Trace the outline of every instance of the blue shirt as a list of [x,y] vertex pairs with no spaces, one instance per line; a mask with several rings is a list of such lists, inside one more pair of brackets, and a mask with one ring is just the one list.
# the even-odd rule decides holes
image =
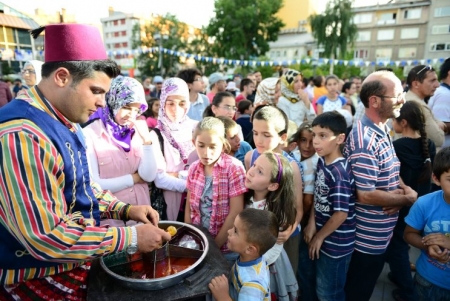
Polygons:
[[[376,189],[386,191],[391,191],[397,189],[399,185],[399,181],[400,163],[397,157],[392,143],[388,133],[390,133],[386,125],[384,129],[374,124],[365,114],[361,120],[356,123],[349,135],[343,153],[348,159],[352,167],[352,171],[357,190],[366,191],[373,191]],[[386,215],[381,206],[362,204],[357,201],[355,205],[356,215],[356,240],[355,249],[360,252],[370,254],[383,254],[387,247],[392,236],[395,225],[398,217],[398,213],[393,215]]]
[[269,268],[262,256],[252,261],[246,262],[241,262],[239,258],[233,266],[231,270],[229,291],[231,299],[235,301],[250,301],[259,300],[270,301],[270,277]]
[[194,120],[201,121],[203,118],[203,114],[204,110],[210,105],[208,98],[204,95],[200,93],[198,93],[198,95],[197,99],[194,103],[190,103],[190,107],[188,112],[187,115],[188,117]]
[[[412,206],[408,215],[405,219],[405,222],[411,227],[422,232],[422,237],[432,233],[441,233],[447,236],[450,236],[450,204],[445,201],[442,190],[440,190],[421,197]],[[427,280],[437,286],[450,290],[450,262],[445,263],[441,263],[434,259],[428,256],[426,250],[421,250],[421,253],[416,263],[417,271]]]
[[339,211],[346,212],[348,215],[345,221],[332,233],[325,239],[321,247],[321,251],[330,257],[337,258],[347,255],[353,252],[355,240],[355,229],[356,225],[354,208],[355,202],[355,186],[349,162],[344,158],[339,158],[327,166],[321,156],[318,161],[314,196],[315,218],[317,231],[321,230],[335,212]]
[[246,141],[242,141],[240,142],[240,146],[239,148],[234,155],[234,157],[241,161],[245,167],[245,163],[244,161],[246,153],[252,150],[252,148],[249,143],[246,142]]

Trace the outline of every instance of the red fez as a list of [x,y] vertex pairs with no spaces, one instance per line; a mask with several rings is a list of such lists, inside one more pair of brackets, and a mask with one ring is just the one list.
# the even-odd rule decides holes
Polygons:
[[44,46],[45,56],[45,62],[81,61],[94,60],[104,60],[108,59],[99,30],[93,26],[81,24],[53,24],[33,30],[31,33],[35,39],[45,28],[45,42]]

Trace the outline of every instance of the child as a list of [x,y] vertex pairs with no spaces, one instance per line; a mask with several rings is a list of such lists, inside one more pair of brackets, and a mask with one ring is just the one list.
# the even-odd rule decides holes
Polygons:
[[245,171],[240,161],[226,154],[230,147],[225,137],[225,130],[223,122],[216,118],[212,117],[205,117],[197,126],[195,133],[195,148],[200,159],[192,164],[189,169],[187,183],[187,193],[185,217],[185,222],[200,225],[208,229],[214,238],[216,243],[221,249],[227,259],[231,261],[237,257],[237,254],[230,254],[225,243],[227,239],[227,231],[233,226],[233,222],[238,213],[243,210],[244,204],[243,195],[246,190],[244,183],[245,177]]
[[242,211],[236,218],[234,222],[234,227],[228,231],[228,240],[227,244],[229,249],[239,254],[239,258],[234,264],[231,271],[230,281],[223,275],[216,277],[210,282],[209,287],[216,301],[235,300],[262,300],[267,301],[271,300],[270,295],[270,279],[268,266],[262,255],[274,245],[276,241],[278,233],[278,222],[275,214],[271,212],[249,208]]
[[339,79],[334,75],[328,75],[325,80],[325,87],[328,93],[321,97],[317,101],[317,116],[325,112],[342,109],[347,109],[351,114],[351,106],[347,105],[347,101],[344,97],[340,96],[339,85]]
[[287,136],[288,120],[286,115],[279,108],[267,105],[259,109],[253,116],[253,136],[256,149],[246,154],[245,159],[245,164],[247,171],[250,168],[261,153],[267,151],[271,151],[283,155],[290,163],[294,172],[294,185],[296,189],[296,204],[297,214],[295,227],[282,233],[281,235],[285,242],[289,237],[289,241],[284,245],[295,274],[298,266],[298,252],[299,236],[300,230],[298,226],[303,214],[302,197],[302,180],[299,166],[295,160],[280,148],[286,143]]
[[252,123],[250,119],[251,115],[253,114],[254,108],[252,102],[248,100],[242,100],[237,104],[239,113],[240,113],[239,117],[236,119],[236,123],[237,123],[241,126],[243,134],[244,140],[245,141],[249,143],[252,141]]
[[441,186],[442,190],[431,193],[421,197],[412,206],[408,215],[405,219],[406,225],[404,236],[406,242],[417,248],[421,249],[421,253],[416,263],[416,273],[414,279],[414,287],[420,301],[431,300],[450,300],[450,237],[450,187],[449,183],[450,175],[450,148],[447,147],[440,150],[437,154],[434,161],[432,178],[437,185]]
[[[415,102],[407,102],[401,107],[399,117],[393,119],[393,128],[396,133],[401,133],[403,137],[394,141],[393,143],[396,154],[400,161],[400,175],[405,185],[409,186],[418,193],[419,197],[431,192],[431,182],[432,164],[436,152],[434,143],[427,137],[425,130],[425,120],[421,106]],[[399,216],[393,232],[393,236],[390,242],[386,253],[391,272],[389,272],[388,277],[391,281],[400,287],[391,293],[397,299],[414,300],[413,277],[412,279],[409,257],[409,245],[405,242],[403,237],[406,224],[404,219],[409,214],[410,206],[404,206],[399,212]]]
[[314,204],[308,224],[305,230],[305,240],[309,245],[309,254],[311,259],[316,261],[315,265],[316,271],[316,292],[319,300],[345,300],[344,288],[346,280],[346,276],[354,246],[356,225],[354,208],[356,188],[348,161],[342,156],[341,146],[345,141],[346,122],[344,117],[337,112],[331,111],[317,116],[312,123],[313,131],[313,142],[316,152],[320,156],[317,167]]
[[[295,204],[295,190],[293,180],[293,170],[287,159],[279,155],[272,152],[265,152],[258,157],[252,166],[247,172],[245,184],[249,190],[245,197],[246,205],[247,208],[265,209],[274,212],[277,216],[280,231],[284,231],[295,224],[296,213]],[[283,248],[283,239],[279,239],[277,242],[264,256],[270,266],[274,262],[274,266],[270,269],[275,271],[271,276],[271,291],[281,300],[290,295],[295,297],[297,292],[298,287],[292,267],[286,253]]]
[[238,125],[235,121],[228,117],[220,116],[216,117],[224,123],[226,135],[227,140],[230,145],[230,150],[229,155],[234,157],[241,161],[244,166],[244,157],[247,152],[252,150],[251,146],[245,141],[240,141],[238,134],[239,129]]
[[[211,104],[205,110],[202,117],[216,117],[223,116],[228,117],[234,119],[237,109],[236,105],[235,98],[232,93],[226,92],[218,92],[214,97]],[[244,140],[243,131],[242,133],[242,128],[238,125],[239,130],[238,134],[240,141]]]
[[[318,156],[315,151],[313,144],[313,136],[312,127],[310,122],[304,122],[299,128],[296,134],[293,135],[292,140],[296,142],[299,150],[300,162],[302,168],[303,188],[303,210],[304,214],[301,223],[302,228],[305,229],[309,220],[312,206],[314,201],[314,189]],[[315,301],[317,298],[315,289],[316,287],[315,282],[314,261],[309,258],[308,249],[308,245],[305,241],[302,234],[300,238],[299,253],[298,275],[299,288],[302,297],[302,301]]]

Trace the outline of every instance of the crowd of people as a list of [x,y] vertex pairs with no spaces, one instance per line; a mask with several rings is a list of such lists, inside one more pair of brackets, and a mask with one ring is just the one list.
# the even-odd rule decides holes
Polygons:
[[[0,109],[0,300],[85,300],[90,260],[116,252],[151,252],[171,237],[157,225],[160,220],[180,221],[205,227],[230,265],[230,274],[214,277],[208,285],[215,300],[337,300],[361,301],[370,299],[385,263],[390,265],[389,279],[399,287],[391,293],[395,300],[450,300],[450,131],[450,58],[443,63],[438,73],[430,66],[420,65],[411,69],[406,80],[408,92],[390,69],[378,70],[363,78],[340,79],[334,75],[305,78],[300,70],[284,69],[272,77],[263,79],[259,71],[230,78],[219,72],[212,73],[207,81],[202,72],[194,68],[183,69],[173,78],[156,77],[139,80],[121,75],[117,64],[108,59],[97,28],[78,24],[58,24],[32,31],[34,37],[45,29],[45,63],[34,61],[26,63],[23,71],[26,87],[17,91],[14,99]],[[408,252],[411,246],[421,250],[413,278]],[[61,40],[69,40],[74,49],[60,48]]]

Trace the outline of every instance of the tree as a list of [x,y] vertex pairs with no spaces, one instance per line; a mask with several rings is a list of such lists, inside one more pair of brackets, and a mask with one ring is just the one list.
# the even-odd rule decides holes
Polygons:
[[269,49],[269,42],[277,40],[279,31],[284,24],[275,14],[279,11],[282,6],[282,0],[215,0],[215,10],[216,16],[212,18],[207,28],[207,34],[215,40],[212,46],[212,52],[217,56],[232,59],[246,60],[264,55]]
[[[185,23],[179,21],[175,15],[167,14],[164,16],[158,16],[153,19],[151,23],[145,26],[143,34],[138,34],[142,31],[138,23],[134,29],[134,35],[133,48],[140,48],[145,49],[161,47],[175,51],[185,51],[187,43],[191,37],[189,26]],[[138,56],[138,67],[143,75],[151,75],[174,76],[177,70],[176,69],[177,64],[180,63],[180,58],[167,53],[160,53],[159,50],[152,53],[143,53]],[[162,57],[162,66],[160,66],[160,54]]]
[[[323,54],[325,57],[333,59],[338,58],[345,58],[349,46],[352,46],[357,36],[357,27],[353,22],[353,18],[354,14],[351,9],[353,0],[332,0],[328,2],[324,13],[320,15],[313,14],[309,17],[309,21],[312,31],[312,33],[318,44],[324,49]],[[332,73],[333,64],[330,64],[330,73]]]

